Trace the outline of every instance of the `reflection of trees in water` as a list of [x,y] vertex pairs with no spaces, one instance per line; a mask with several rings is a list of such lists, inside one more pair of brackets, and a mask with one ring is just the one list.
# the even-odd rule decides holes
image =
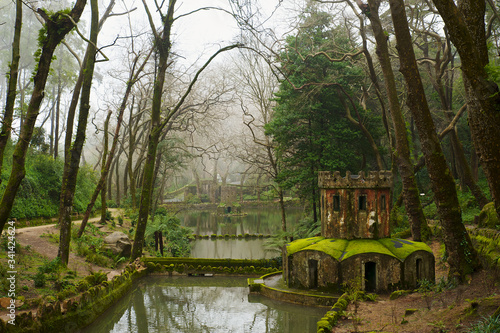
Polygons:
[[[179,213],[183,226],[191,227],[195,233],[200,235],[223,234],[243,234],[247,233],[254,234],[274,234],[281,229],[281,216],[279,210],[273,207],[266,207],[262,208],[255,208],[243,209],[247,215],[243,216],[233,216],[229,217],[216,215],[214,211],[190,211],[186,210]],[[287,219],[291,227],[297,222],[301,215],[300,209],[291,208],[287,210]]]
[[260,238],[258,239],[229,239],[207,240],[205,239],[197,240],[191,244],[193,244],[191,251],[191,257],[213,258],[218,259],[230,258],[235,259],[261,259],[265,258],[269,259],[277,255],[266,252],[264,246],[265,239]]
[[137,288],[133,292],[128,294],[101,319],[102,324],[90,328],[86,332],[98,333],[121,332],[163,332],[167,333],[174,332],[261,332],[278,333],[308,332],[316,328],[316,323],[326,311],[312,312],[304,318],[304,313],[308,313],[308,308],[287,305],[248,295],[245,279],[219,277],[215,278],[197,278],[181,276],[176,278],[160,277],[142,279]]

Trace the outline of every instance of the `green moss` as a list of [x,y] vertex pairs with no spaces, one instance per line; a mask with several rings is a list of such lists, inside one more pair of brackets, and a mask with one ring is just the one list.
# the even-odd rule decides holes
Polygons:
[[364,253],[375,253],[384,254],[389,256],[396,257],[395,255],[379,242],[379,240],[367,239],[358,239],[356,240],[351,240],[345,250],[345,253],[342,259],[343,260],[347,259],[352,256]]
[[500,239],[496,234],[492,236],[497,238],[490,238],[488,234],[488,236],[480,234],[475,235],[471,235],[471,239],[475,248],[482,260],[488,267],[493,268],[500,265]]
[[424,243],[420,242],[415,242],[407,240],[390,238],[376,240],[374,239],[358,239],[354,240],[332,239],[325,239],[322,237],[314,237],[297,240],[287,245],[287,253],[289,256],[297,252],[307,250],[323,252],[340,261],[359,254],[368,253],[376,253],[383,254],[400,259],[399,260],[403,261],[412,253],[419,250],[426,251],[432,253],[430,247]]
[[302,250],[307,247],[311,245],[324,239],[323,237],[313,237],[309,238],[301,239],[291,242],[291,243],[287,245],[287,254],[290,255]]
[[428,245],[422,242],[416,242],[408,240],[396,239],[398,238],[392,239],[387,238],[385,239],[380,239],[379,242],[383,245],[390,251],[398,258],[402,260],[406,259],[410,254],[416,251],[421,250],[426,251],[432,253],[432,251]]
[[349,240],[337,239],[324,239],[305,248],[305,249],[310,250],[314,250],[318,251],[323,252],[338,260],[340,260],[341,257],[349,243]]
[[480,214],[479,215],[479,227],[490,228],[494,229],[498,226],[500,226],[500,222],[496,213],[495,207],[493,202],[490,202],[484,206]]

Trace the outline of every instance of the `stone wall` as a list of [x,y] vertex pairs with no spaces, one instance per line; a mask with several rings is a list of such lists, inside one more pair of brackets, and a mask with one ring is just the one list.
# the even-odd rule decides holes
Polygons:
[[[290,287],[301,288],[312,288],[325,289],[331,291],[338,291],[340,285],[339,280],[339,265],[338,261],[323,252],[315,251],[301,251],[292,256],[288,262],[287,278]],[[316,261],[316,273],[312,271],[314,268],[310,261]]]
[[44,302],[39,305],[38,309],[34,312],[27,312],[19,313],[15,319],[15,325],[8,324],[0,320],[0,332],[23,333],[29,333],[78,332],[82,328],[88,325],[120,298],[131,288],[133,281],[147,274],[146,269],[136,262],[127,265],[121,275],[115,277],[110,281],[105,281],[98,285],[91,287],[81,294],[63,302],[57,301],[53,303]]
[[352,175],[348,171],[345,178],[341,177],[339,172],[319,172],[318,181],[320,189],[321,203],[322,236],[326,238],[337,238],[346,239],[367,238],[376,239],[390,237],[389,221],[391,204],[392,174],[386,171],[370,172],[367,178],[362,171],[357,175]]
[[[341,279],[343,283],[348,283],[350,282],[359,283],[359,287],[363,290],[374,292],[385,292],[394,290],[402,284],[402,264],[397,258],[382,254],[374,253],[364,253],[349,258],[341,262],[340,265]],[[374,263],[375,275],[374,287],[371,291],[368,285],[370,282],[367,276],[368,272],[366,271],[369,263]]]
[[407,257],[404,263],[404,283],[403,288],[416,288],[418,280],[424,279],[433,282],[435,281],[435,260],[434,256],[430,253],[425,251],[416,251]]
[[402,288],[417,288],[417,280],[425,279],[432,282],[436,279],[434,270],[435,260],[433,254],[429,252],[421,250],[413,252],[403,261],[395,257],[381,253],[361,253],[339,261],[324,252],[311,250],[303,250],[290,255],[286,260],[284,277],[286,278],[289,287],[298,288],[326,290],[332,292],[340,291],[343,283],[356,283],[358,288],[371,292],[387,292]]

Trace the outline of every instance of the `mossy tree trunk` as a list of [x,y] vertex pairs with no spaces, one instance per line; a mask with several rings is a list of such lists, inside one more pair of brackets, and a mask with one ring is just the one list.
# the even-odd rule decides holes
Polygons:
[[389,103],[390,112],[394,128],[396,149],[395,158],[402,181],[403,188],[402,193],[407,214],[409,218],[412,231],[412,236],[415,241],[426,240],[430,235],[429,229],[420,201],[419,192],[415,178],[413,163],[411,157],[410,148],[407,136],[407,130],[405,122],[400,106],[394,74],[392,68],[387,42],[387,38],[382,27],[378,12],[379,6],[379,2],[374,0],[369,0],[370,11],[368,16],[370,20],[377,45],[376,53],[378,57],[382,70]]
[[444,21],[450,37],[460,56],[468,109],[468,121],[475,148],[489,184],[490,189],[497,213],[500,217],[500,153],[500,96],[499,87],[491,78],[486,70],[489,62],[488,51],[485,29],[485,17],[486,5],[484,0],[460,0],[458,7],[453,0],[432,0]]
[[427,102],[424,89],[413,49],[413,44],[409,29],[403,0],[390,0],[391,15],[395,31],[401,71],[405,79],[408,93],[407,103],[415,121],[432,187],[435,197],[443,231],[443,235],[450,267],[449,277],[457,277],[460,281],[464,280],[466,274],[470,274],[480,267],[478,259],[462,220],[460,207],[458,201],[455,184],[442,151],[439,140]]
[[[100,223],[105,225],[106,221],[107,201],[106,203],[107,195],[107,186],[106,181],[108,177],[109,167],[107,164],[108,160],[108,144],[109,142],[108,137],[109,123],[112,113],[113,112],[109,111],[104,124],[104,131],[103,136],[104,134],[103,154],[101,164],[101,178],[103,179],[102,186],[100,191],[101,195],[101,216]],[[110,153],[109,159],[110,165],[113,157]]]
[[[12,125],[15,102],[16,94],[16,88],[20,56],[20,44],[22,20],[22,0],[16,0],[16,14],[14,30],[14,36],[12,46],[12,59],[9,67],[7,95],[5,107],[0,134],[0,174],[2,170],[4,153],[12,129]],[[2,181],[0,177],[0,183]]]
[[14,149],[13,157],[13,161],[11,173],[0,203],[0,230],[2,230],[10,214],[17,192],[26,172],[25,167],[26,154],[31,140],[42,100],[43,100],[45,87],[54,51],[57,46],[62,40],[74,27],[74,22],[78,22],[86,4],[86,0],[77,0],[70,13],[56,12],[49,16],[44,10],[38,8],[38,12],[45,22],[46,33],[40,41],[41,47],[41,54],[37,66],[37,70],[33,80],[34,84],[32,94],[19,136],[19,139]]
[[[88,205],[78,233],[78,237],[82,236],[98,195],[103,190],[107,175],[109,172],[111,167],[111,163],[118,145],[119,134],[123,120],[123,117],[133,85],[138,81],[139,77],[143,71],[145,66],[151,55],[151,50],[147,55],[141,66],[135,71],[140,55],[137,55],[134,60],[125,92],[125,93],[118,111],[117,123],[114,134],[111,149],[109,153],[109,158],[105,163],[104,160],[100,178]],[[106,121],[108,124],[111,113],[110,112]],[[105,133],[107,133],[107,128],[105,128]]]
[[136,180],[134,175],[133,164],[133,156],[135,145],[136,133],[134,127],[133,107],[134,101],[134,96],[132,100],[132,105],[130,109],[129,120],[129,143],[128,152],[127,167],[127,171],[130,182],[130,191],[132,208],[135,210],[137,206],[136,199],[136,185],[135,187]]
[[143,180],[139,210],[139,215],[131,255],[132,260],[142,255],[142,251],[146,226],[150,208],[153,186],[155,163],[158,144],[161,133],[161,104],[166,71],[171,48],[171,30],[174,20],[173,16],[176,0],[169,0],[167,13],[162,17],[163,25],[163,30],[161,35],[157,33],[147,6],[144,1],[144,6],[148,14],[155,41],[155,46],[158,56],[157,77],[155,78],[151,114],[151,128],[148,140],[147,154],[143,172]]
[[85,57],[86,61],[82,68],[83,76],[77,129],[75,139],[70,150],[65,152],[65,164],[63,173],[61,195],[59,210],[59,221],[60,231],[58,256],[63,264],[67,265],[69,258],[69,251],[71,236],[71,216],[76,185],[82,150],[86,134],[88,116],[90,108],[90,96],[97,50],[96,46],[98,33],[99,18],[98,5],[97,0],[91,0],[91,18],[90,43],[88,43]]
[[151,14],[145,0],[143,0],[144,7],[146,11],[152,32],[154,36],[154,46],[158,56],[157,77],[155,78],[151,112],[151,127],[148,139],[148,144],[141,182],[142,187],[137,226],[131,254],[131,260],[135,259],[141,256],[142,252],[146,227],[150,208],[152,200],[155,166],[158,145],[162,132],[179,110],[191,92],[200,75],[215,58],[221,53],[241,46],[238,44],[224,47],[215,52],[196,73],[181,98],[173,107],[168,109],[163,121],[161,118],[161,106],[166,70],[169,65],[171,45],[171,31],[174,20],[174,8],[177,0],[169,0],[167,14],[162,14],[159,8],[163,26],[161,32],[155,27]]

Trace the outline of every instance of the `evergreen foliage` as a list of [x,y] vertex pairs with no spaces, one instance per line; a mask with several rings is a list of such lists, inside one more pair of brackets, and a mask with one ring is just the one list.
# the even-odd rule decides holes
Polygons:
[[[361,68],[348,61],[332,62],[322,55],[302,57],[301,54],[312,54],[328,51],[330,57],[341,57],[343,53],[354,49],[344,30],[331,25],[332,19],[327,13],[311,10],[302,17],[302,28],[297,36],[288,36],[287,41],[287,49],[281,56],[281,68],[288,79],[282,82],[276,96],[277,103],[273,120],[266,126],[266,134],[272,136],[281,167],[278,179],[284,189],[297,187],[299,196],[311,202],[318,199],[315,191],[317,187],[317,171],[322,170],[338,170],[343,173],[347,170],[360,170],[364,168],[373,169],[374,155],[361,131],[346,118],[346,102],[353,114],[352,106],[337,86],[341,86],[348,94],[356,95],[355,91],[360,91],[362,74]],[[367,110],[362,116],[366,127],[373,129],[372,122],[380,120]],[[375,138],[380,136],[380,130],[374,130],[372,134]]]

